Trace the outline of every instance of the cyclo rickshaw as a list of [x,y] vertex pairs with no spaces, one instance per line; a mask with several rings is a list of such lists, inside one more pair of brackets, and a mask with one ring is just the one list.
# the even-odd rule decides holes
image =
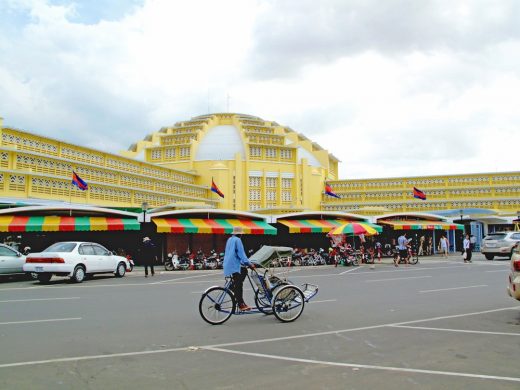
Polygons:
[[281,259],[292,256],[292,248],[286,247],[264,246],[250,257],[249,261],[255,265],[256,269],[251,270],[247,277],[253,290],[256,308],[246,311],[239,310],[232,289],[232,281],[230,277],[226,277],[224,286],[212,286],[203,293],[199,303],[199,313],[205,321],[214,325],[221,324],[228,320],[232,315],[263,314],[269,315],[273,314],[279,320],[283,322],[291,322],[295,320],[302,314],[305,304],[318,293],[318,286],[313,284],[305,283],[299,287],[295,285],[284,276],[275,275],[273,264],[279,264]]

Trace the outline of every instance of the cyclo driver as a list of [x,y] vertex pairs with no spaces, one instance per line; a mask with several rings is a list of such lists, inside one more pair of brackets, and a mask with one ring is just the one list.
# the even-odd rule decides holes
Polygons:
[[239,310],[244,311],[252,310],[244,301],[243,296],[243,283],[248,273],[247,268],[255,269],[254,264],[250,262],[245,252],[240,236],[243,232],[242,227],[234,227],[232,235],[226,243],[223,266],[224,276],[232,278],[232,288]]

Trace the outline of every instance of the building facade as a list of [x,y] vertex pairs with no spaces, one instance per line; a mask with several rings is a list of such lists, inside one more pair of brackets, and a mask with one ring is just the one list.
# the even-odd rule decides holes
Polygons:
[[[144,202],[153,208],[169,205],[179,208],[205,208],[244,211],[273,215],[302,211],[339,211],[371,216],[400,212],[419,212],[434,213],[439,211],[476,209],[501,215],[515,216],[520,207],[520,171],[508,172],[350,180],[343,180],[338,177],[339,160],[320,146],[290,128],[249,115],[225,113],[198,116],[161,129],[147,136],[118,155],[80,146],[13,128],[4,127],[0,118],[0,193],[6,205],[11,200],[43,199],[116,208],[139,209]],[[73,170],[89,183],[89,191],[81,191],[71,185],[71,175]],[[411,192],[415,185],[427,194],[427,201],[414,199]],[[330,197],[324,193],[325,182],[329,184],[341,198]],[[223,199],[209,189],[213,180],[225,197]]]

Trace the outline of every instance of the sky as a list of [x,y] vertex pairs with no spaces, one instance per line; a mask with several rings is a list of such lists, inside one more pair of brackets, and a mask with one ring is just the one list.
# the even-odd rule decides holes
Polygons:
[[514,0],[193,0],[187,1],[165,0],[0,0],[0,113],[5,125],[115,154],[164,126],[212,112],[234,112],[252,115],[287,126],[313,140],[340,160],[339,178],[344,179],[519,171],[520,135],[520,1]]

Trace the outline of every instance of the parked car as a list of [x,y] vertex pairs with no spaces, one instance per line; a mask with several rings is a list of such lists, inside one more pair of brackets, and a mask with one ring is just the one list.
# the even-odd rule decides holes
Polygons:
[[491,233],[484,237],[481,247],[481,253],[485,256],[487,260],[492,260],[496,256],[500,256],[507,257],[511,258],[514,246],[520,241],[520,232],[512,232],[501,232]]
[[74,282],[81,283],[86,277],[100,273],[114,273],[116,277],[123,277],[130,268],[130,264],[126,258],[121,256],[115,255],[100,244],[89,242],[59,242],[52,245],[40,253],[31,253],[26,257],[26,261],[23,267],[24,271],[30,273],[37,273],[38,280],[43,283],[49,282],[53,275],[64,276],[69,276]]
[[510,296],[520,301],[520,244],[518,244],[513,248],[513,252],[511,260],[511,271],[509,277],[509,283],[507,291]]
[[13,248],[9,246],[4,244],[0,244],[0,275],[23,274],[24,272],[23,268],[26,258],[25,256]]

